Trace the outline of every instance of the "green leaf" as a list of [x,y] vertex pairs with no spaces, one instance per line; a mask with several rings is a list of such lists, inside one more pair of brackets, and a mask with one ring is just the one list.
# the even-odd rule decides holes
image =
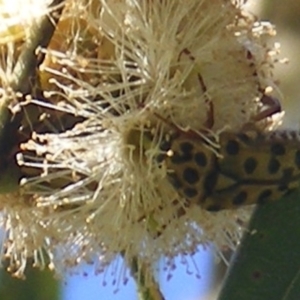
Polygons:
[[3,267],[0,272],[0,299],[11,300],[52,300],[60,299],[61,290],[61,286],[60,281],[54,279],[53,273],[49,271],[43,271],[29,267],[28,267],[26,271],[26,280],[17,279],[11,276],[11,274],[6,271]]
[[277,300],[293,300],[300,299],[300,193],[300,189],[288,195],[284,196],[281,200],[257,207],[250,222],[249,229],[245,235],[239,250],[235,256],[220,294],[218,300],[264,300],[268,299]]

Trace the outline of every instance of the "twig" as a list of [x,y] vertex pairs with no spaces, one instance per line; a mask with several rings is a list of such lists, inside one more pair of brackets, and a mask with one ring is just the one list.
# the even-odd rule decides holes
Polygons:
[[[38,55],[36,50],[40,47],[47,47],[51,39],[64,6],[64,0],[54,0],[49,7],[49,13],[41,18],[34,24],[30,30],[30,34],[25,43],[23,52],[22,51],[14,68],[12,78],[9,84],[10,87],[15,93],[20,92],[23,96],[30,93],[32,88],[32,78],[35,78],[35,74],[38,66],[42,63],[44,57]],[[8,99],[4,99],[1,106],[0,117],[0,128],[2,129],[6,123],[10,121],[12,114],[9,108],[10,100],[7,96]]]
[[129,267],[131,271],[131,273],[136,282],[138,290],[138,295],[140,300],[165,300],[165,299],[161,292],[159,288],[159,284],[156,281],[153,275],[149,271],[147,264],[144,264],[141,260],[136,257],[134,258],[133,258],[129,264]]
[[[43,62],[44,56],[36,52],[39,47],[47,47],[52,37],[64,6],[65,0],[54,0],[48,7],[49,13],[38,19],[34,25],[30,29],[29,35],[23,46],[23,49],[16,62],[10,82],[7,83],[10,90],[5,93],[0,100],[0,154],[1,158],[0,162],[0,183],[3,177],[7,177],[6,171],[10,169],[11,159],[11,154],[13,150],[18,144],[18,130],[22,121],[22,113],[17,114],[12,112],[11,108],[14,104],[15,96],[11,98],[11,94],[17,95],[23,98],[32,93],[32,89],[36,84],[37,77],[36,75],[38,66]],[[15,183],[15,178],[11,178]],[[0,184],[0,189],[2,188],[1,183]]]

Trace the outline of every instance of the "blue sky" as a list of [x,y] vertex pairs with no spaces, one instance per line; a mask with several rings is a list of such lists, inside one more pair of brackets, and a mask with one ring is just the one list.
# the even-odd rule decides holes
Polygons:
[[[186,256],[187,263],[182,263],[182,258],[176,259],[176,268],[172,273],[172,277],[168,279],[169,272],[162,270],[162,262],[158,277],[159,279],[162,291],[167,300],[196,300],[205,299],[211,284],[213,273],[214,258],[211,249],[198,251],[193,257],[193,261]],[[111,284],[114,278],[107,273],[104,279],[103,275],[94,276],[94,267],[90,265],[83,265],[77,270],[79,275],[67,275],[64,282],[62,300],[80,300],[84,299],[93,300],[137,300],[134,280],[130,279],[125,286],[121,284],[118,291],[116,293],[116,287]],[[103,281],[106,281],[107,285],[103,287]],[[196,271],[195,263],[199,271]],[[199,279],[196,273],[200,273]]]

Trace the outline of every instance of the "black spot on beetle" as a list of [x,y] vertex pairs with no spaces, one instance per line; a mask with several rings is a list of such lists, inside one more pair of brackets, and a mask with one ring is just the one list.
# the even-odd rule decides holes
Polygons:
[[214,212],[220,211],[222,209],[220,205],[216,204],[210,204],[212,205],[208,205],[206,208],[207,211]]
[[250,157],[246,159],[243,166],[246,173],[248,174],[252,174],[255,170],[258,164],[257,160],[253,157]]
[[237,141],[233,140],[229,140],[227,143],[226,148],[226,152],[230,155],[237,155],[239,152],[239,143]]
[[193,149],[194,147],[192,143],[188,142],[183,142],[181,143],[180,144],[180,150],[185,154],[190,153]]
[[270,174],[274,174],[278,172],[280,170],[280,166],[281,166],[279,161],[275,158],[271,158],[269,161],[268,168],[268,170]]
[[206,153],[201,152],[197,152],[194,157],[194,159],[197,165],[201,167],[205,167],[207,164],[207,158],[205,154]]
[[200,177],[196,169],[194,168],[189,167],[185,168],[182,175],[183,179],[183,180],[192,185],[199,181]]

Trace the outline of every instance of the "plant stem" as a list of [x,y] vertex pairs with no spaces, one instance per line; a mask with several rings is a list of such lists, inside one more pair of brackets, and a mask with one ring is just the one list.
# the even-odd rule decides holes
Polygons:
[[131,260],[131,261],[129,265],[131,272],[132,275],[136,282],[137,286],[139,300],[165,300],[165,299],[160,290],[159,285],[155,279],[153,274],[151,274],[149,268],[148,264],[143,263],[139,258],[135,257]]
[[20,177],[20,170],[15,160],[14,155],[19,146],[19,131],[24,115],[24,111],[13,112],[12,109],[16,105],[18,108],[19,98],[24,99],[28,95],[34,96],[32,94],[36,88],[38,80],[37,72],[39,65],[44,61],[44,55],[38,52],[39,47],[47,47],[52,37],[64,6],[65,0],[55,0],[48,6],[49,13],[41,17],[31,26],[29,35],[22,46],[22,50],[15,64],[11,78],[7,85],[9,89],[4,88],[4,92],[1,98],[0,107],[0,193],[7,192],[14,189],[18,185]]

